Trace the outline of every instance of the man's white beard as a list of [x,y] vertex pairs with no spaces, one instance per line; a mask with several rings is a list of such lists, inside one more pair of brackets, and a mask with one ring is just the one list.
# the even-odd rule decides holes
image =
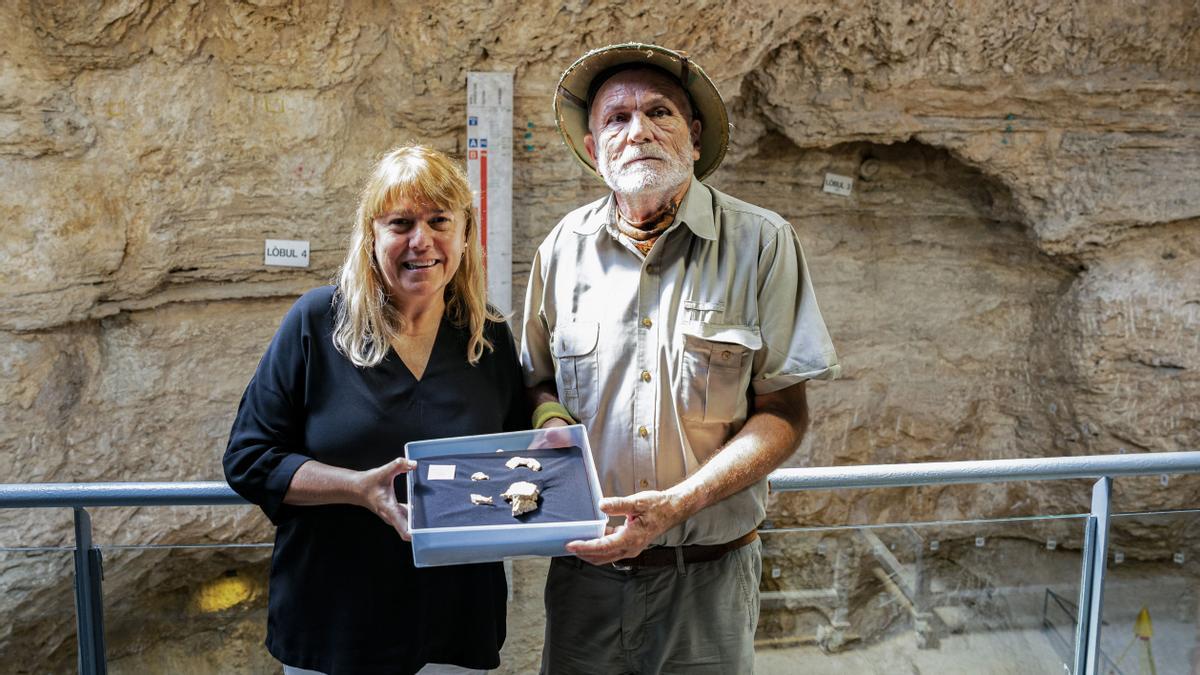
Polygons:
[[[619,166],[610,165],[605,154],[601,154],[597,163],[597,170],[611,189],[618,194],[628,194],[674,190],[690,179],[693,171],[693,163],[690,156],[678,157],[663,149],[651,146],[643,146],[638,150],[628,148],[621,158]],[[664,161],[630,163],[640,157],[654,157]]]

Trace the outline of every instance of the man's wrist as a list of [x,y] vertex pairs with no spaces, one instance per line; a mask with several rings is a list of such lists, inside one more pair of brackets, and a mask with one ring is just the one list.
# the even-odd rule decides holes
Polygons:
[[552,419],[561,419],[570,424],[576,424],[577,422],[566,408],[561,403],[552,401],[539,404],[535,409],[532,416],[532,429],[540,429],[545,423]]
[[667,499],[667,503],[674,521],[673,526],[686,520],[705,507],[697,490],[685,480],[685,481],[663,491]]

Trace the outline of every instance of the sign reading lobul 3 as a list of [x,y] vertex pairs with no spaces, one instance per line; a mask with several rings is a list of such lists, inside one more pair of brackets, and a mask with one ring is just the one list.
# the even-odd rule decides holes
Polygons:
[[309,267],[309,242],[305,240],[278,240],[266,239],[265,243],[264,256],[264,264],[270,266],[301,267]]

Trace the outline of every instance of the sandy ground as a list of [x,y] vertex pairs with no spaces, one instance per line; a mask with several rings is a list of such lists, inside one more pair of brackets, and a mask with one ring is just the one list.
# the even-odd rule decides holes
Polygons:
[[1152,671],[1144,666],[1147,641],[1135,640],[1133,629],[1137,614],[1145,606],[1151,616],[1152,634],[1148,645],[1158,674],[1184,675],[1190,673],[1200,673],[1200,663],[1193,663],[1193,659],[1200,657],[1200,626],[1197,622],[1199,612],[1197,579],[1176,567],[1168,565],[1109,568],[1105,589],[1101,643],[1103,652],[1117,662],[1123,675],[1141,675]]
[[827,654],[815,645],[781,649],[760,649],[756,655],[756,674],[761,675],[777,675],[803,673],[807,675],[834,675],[857,674],[904,675],[961,673],[965,674],[1026,675],[1041,673],[1060,675],[1067,672],[1065,664],[1045,634],[1036,630],[1014,630],[945,636],[940,639],[940,647],[933,649],[917,649],[912,633],[901,634],[870,645],[864,645],[835,654]]
[[[1058,675],[1068,672],[1066,645],[1056,646],[1047,632],[1034,628],[1014,628],[1005,630],[979,631],[939,636],[938,648],[918,649],[912,631],[896,634],[874,643],[854,645],[838,654],[827,654],[814,644],[780,649],[759,648],[756,658],[756,672],[760,675],[803,673],[807,675],[839,674],[972,674],[1019,675],[1042,673]],[[1192,662],[1200,656],[1200,626],[1197,622],[1197,596],[1199,591],[1191,575],[1148,574],[1143,571],[1111,575],[1106,587],[1104,621],[1101,634],[1102,652],[1119,667],[1121,675],[1175,675],[1200,674],[1200,666]],[[1144,605],[1151,613],[1153,632],[1149,645],[1155,667],[1153,671],[1147,665],[1147,642],[1134,639],[1133,628],[1137,613]]]

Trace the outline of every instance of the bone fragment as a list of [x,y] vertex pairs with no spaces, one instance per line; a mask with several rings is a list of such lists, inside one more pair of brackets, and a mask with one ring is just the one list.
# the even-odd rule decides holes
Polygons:
[[536,459],[521,457],[514,457],[506,462],[506,467],[510,469],[514,469],[520,466],[524,466],[534,471],[541,471],[541,464]]
[[519,481],[511,484],[506,492],[502,493],[501,497],[511,502],[512,506],[512,516],[516,516],[536,510],[538,506],[537,502],[540,491],[537,485],[524,481]]

